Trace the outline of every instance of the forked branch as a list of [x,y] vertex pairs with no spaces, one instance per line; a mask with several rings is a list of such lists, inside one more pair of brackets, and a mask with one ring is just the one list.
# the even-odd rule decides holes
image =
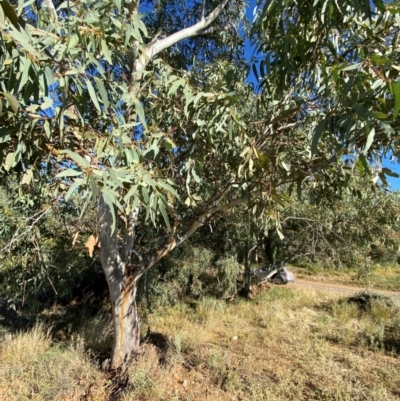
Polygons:
[[131,69],[132,73],[132,80],[136,80],[141,77],[137,72],[144,70],[149,61],[161,52],[169,48],[183,40],[209,32],[208,29],[215,21],[227,5],[230,0],[223,0],[206,18],[203,14],[199,22],[189,27],[176,32],[165,38],[153,40],[142,55],[137,60],[133,60],[134,64]]

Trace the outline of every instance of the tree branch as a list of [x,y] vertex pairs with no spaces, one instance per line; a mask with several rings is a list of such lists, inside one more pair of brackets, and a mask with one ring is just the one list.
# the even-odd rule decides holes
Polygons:
[[[3,253],[7,251],[15,241],[19,240],[22,237],[26,235],[31,231],[38,221],[39,221],[50,211],[52,207],[56,205],[64,195],[63,191],[58,197],[53,204],[43,209],[36,213],[32,216],[26,219],[26,221],[29,221],[38,216],[31,224],[29,227],[19,226],[13,235],[13,236],[9,242],[0,250],[0,253]],[[23,231],[20,235],[20,230],[22,230],[23,228]]]
[[330,231],[340,240],[345,243],[347,241],[344,239],[332,229],[327,226],[319,221],[314,219],[307,218],[301,217],[290,216],[286,217],[281,223],[284,223],[289,220],[297,220],[306,221],[309,225],[312,230],[312,225],[311,227],[310,222],[315,223],[321,226]]
[[226,210],[243,203],[247,202],[254,197],[260,195],[261,191],[256,192],[241,198],[237,198],[223,205],[214,206],[206,210],[197,217],[198,218],[191,219],[188,225],[178,239],[171,235],[169,235],[163,244],[150,252],[143,259],[134,269],[134,281],[139,280],[142,275],[156,263],[191,236],[197,229],[205,224],[208,218],[217,212]]
[[132,253],[136,255],[140,263],[143,259],[140,253],[134,249],[132,249]]
[[202,1],[201,10],[201,20],[204,20],[205,18],[205,14],[206,0],[204,0]]
[[165,38],[152,41],[143,54],[136,60],[134,60],[134,64],[132,68],[132,81],[136,80],[141,77],[138,75],[138,71],[144,70],[149,61],[154,58],[157,54],[183,40],[206,33],[207,28],[209,28],[221,13],[224,9],[230,0],[224,0],[206,17],[202,17],[199,22],[189,27],[176,32]]
[[220,191],[212,198],[208,201],[208,204],[216,203],[217,202],[221,199],[222,199],[224,195],[228,192],[231,187],[235,182],[235,178],[232,177]]
[[185,39],[192,37],[198,36],[214,22],[221,13],[227,4],[231,0],[223,0],[220,5],[215,8],[206,18],[202,18],[199,22],[192,26],[181,30],[165,38],[158,40],[149,47],[146,52],[147,57],[150,59],[154,58],[157,54],[164,50]]
[[125,4],[128,10],[129,16],[129,18],[131,18],[133,14],[138,12],[139,5],[140,1],[138,0],[132,0],[129,2],[125,2]]

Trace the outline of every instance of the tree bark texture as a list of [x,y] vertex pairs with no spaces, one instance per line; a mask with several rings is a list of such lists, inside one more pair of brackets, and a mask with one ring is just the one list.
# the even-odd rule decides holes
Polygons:
[[133,269],[128,260],[122,260],[118,249],[117,230],[112,231],[112,216],[109,205],[104,201],[104,197],[101,195],[98,212],[98,219],[100,243],[100,258],[107,281],[109,287],[112,306],[114,329],[114,341],[110,364],[111,369],[119,368],[126,360],[130,354],[138,350],[140,339],[139,322],[136,302],[137,282],[133,276]]
[[136,282],[127,282],[128,276],[121,285],[122,289],[119,295],[118,299],[112,301],[113,318],[114,326],[114,341],[110,365],[110,369],[115,369],[121,366],[131,354],[138,351],[140,343],[140,336],[139,321],[136,300],[136,291],[137,289]]

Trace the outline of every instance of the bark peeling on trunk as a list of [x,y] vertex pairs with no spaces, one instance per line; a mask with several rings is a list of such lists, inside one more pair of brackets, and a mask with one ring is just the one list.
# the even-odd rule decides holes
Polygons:
[[129,357],[133,353],[138,351],[140,343],[140,333],[139,320],[136,301],[137,285],[139,279],[147,270],[178,245],[173,237],[167,239],[165,243],[151,252],[136,265],[131,265],[131,257],[133,245],[134,229],[138,215],[137,209],[128,217],[134,220],[126,222],[126,232],[122,246],[122,259],[120,255],[116,229],[112,231],[113,217],[109,206],[101,195],[98,212],[98,222],[100,242],[100,260],[108,283],[112,305],[114,332],[114,341],[110,365],[111,369],[119,368]]
[[121,366],[131,354],[138,351],[140,343],[140,332],[139,321],[135,297],[137,288],[135,283],[130,283],[133,285],[127,285],[126,289],[121,292],[121,297],[113,306],[114,334],[114,341],[110,366],[112,370]]
[[[124,252],[125,260],[121,259],[118,247],[117,233],[116,230],[112,231],[112,215],[109,207],[105,202],[101,195],[98,212],[98,220],[100,243],[100,259],[107,281],[109,287],[112,306],[114,329],[114,341],[111,359],[110,368],[115,369],[121,366],[130,354],[138,350],[140,338],[139,323],[136,301],[137,282],[133,278],[133,270],[129,263],[130,253],[127,249],[132,241],[130,237],[126,236],[124,242]],[[128,230],[133,230],[130,226]]]

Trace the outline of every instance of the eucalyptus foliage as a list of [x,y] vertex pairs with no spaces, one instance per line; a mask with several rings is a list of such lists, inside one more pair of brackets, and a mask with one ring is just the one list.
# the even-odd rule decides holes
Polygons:
[[[222,213],[244,203],[261,226],[269,219],[275,220],[281,237],[278,206],[290,199],[283,189],[296,190],[300,198],[306,186],[318,187],[328,196],[335,195],[347,186],[356,165],[363,174],[389,150],[397,155],[398,115],[400,108],[398,50],[399,11],[397,2],[375,4],[333,0],[296,2],[288,0],[261,1],[251,33],[263,62],[253,65],[260,83],[256,94],[245,82],[247,70],[243,55],[243,42],[249,26],[242,23],[245,4],[242,0],[166,1],[68,1],[57,4],[46,0],[39,11],[33,3],[11,3],[0,1],[0,149],[1,179],[6,181],[16,174],[20,194],[35,197],[32,188],[40,184],[47,195],[67,202],[78,196],[83,201],[82,214],[91,205],[97,205],[100,258],[110,289],[116,331],[111,367],[119,367],[130,352],[138,348],[139,334],[135,297],[139,278],[153,265],[187,239],[200,227],[208,225]],[[151,224],[158,234],[144,245],[134,233],[139,222]],[[375,177],[384,181],[388,170],[380,169]],[[343,164],[344,156],[352,162]]]
[[286,237],[282,242],[277,237],[273,239],[279,257],[299,264],[316,265],[332,269],[340,269],[344,267],[355,269],[367,269],[375,263],[395,262],[400,249],[399,233],[400,227],[400,214],[399,210],[400,202],[399,193],[376,189],[364,179],[358,177],[351,182],[354,191],[345,191],[340,198],[333,199],[329,202],[317,202],[318,194],[308,193],[309,201],[303,202],[293,199],[292,204],[282,208],[281,215],[282,227]]
[[[68,10],[66,1],[58,7],[59,20],[53,22],[42,9],[36,15],[33,7],[18,7],[16,11],[9,6],[2,9],[1,101],[2,151],[0,156],[3,172],[18,171],[22,190],[42,179],[45,170],[55,178],[49,181],[49,191],[55,194],[62,193],[67,202],[78,190],[82,198],[95,200],[101,190],[108,205],[114,204],[123,214],[128,214],[140,203],[146,210],[146,216],[155,222],[160,214],[169,227],[167,203],[177,198],[176,183],[183,175],[187,185],[189,198],[185,202],[195,204],[201,197],[189,190],[190,182],[200,183],[201,160],[212,150],[215,133],[222,132],[220,142],[241,121],[235,121],[237,96],[232,92],[235,78],[244,78],[244,72],[228,66],[224,60],[211,67],[204,67],[206,59],[195,61],[191,71],[178,71],[161,59],[152,60],[152,71],[141,73],[137,76],[142,82],[137,91],[131,91],[135,83],[129,76],[131,58],[141,58],[148,32],[139,13],[133,13],[127,21],[128,10],[119,3],[100,2],[91,5],[86,2],[73,2]],[[25,13],[29,14],[34,23],[12,24]]]
[[[400,68],[399,18],[400,3],[378,0],[370,2],[328,0],[297,2],[286,0],[258,1],[259,8],[253,30],[258,51],[265,55],[257,72],[264,95],[261,100],[261,107],[270,108],[265,102],[269,98],[287,98],[286,107],[298,107],[291,123],[305,131],[311,142],[310,151],[314,154],[328,151],[334,154],[357,158],[357,167],[361,173],[370,170],[370,162],[380,160],[382,154],[399,156],[398,134],[399,130],[400,92],[399,72]],[[385,174],[398,176],[384,167],[376,176],[386,183]],[[314,178],[319,179],[318,173]]]
[[16,192],[0,187],[0,293],[8,299],[13,301],[30,302],[32,298],[49,299],[68,299],[76,288],[82,287],[92,280],[101,273],[100,265],[90,258],[84,245],[88,237],[93,231],[95,227],[94,213],[86,213],[83,218],[79,218],[78,205],[60,202],[38,192],[31,193],[29,197],[21,197]]

